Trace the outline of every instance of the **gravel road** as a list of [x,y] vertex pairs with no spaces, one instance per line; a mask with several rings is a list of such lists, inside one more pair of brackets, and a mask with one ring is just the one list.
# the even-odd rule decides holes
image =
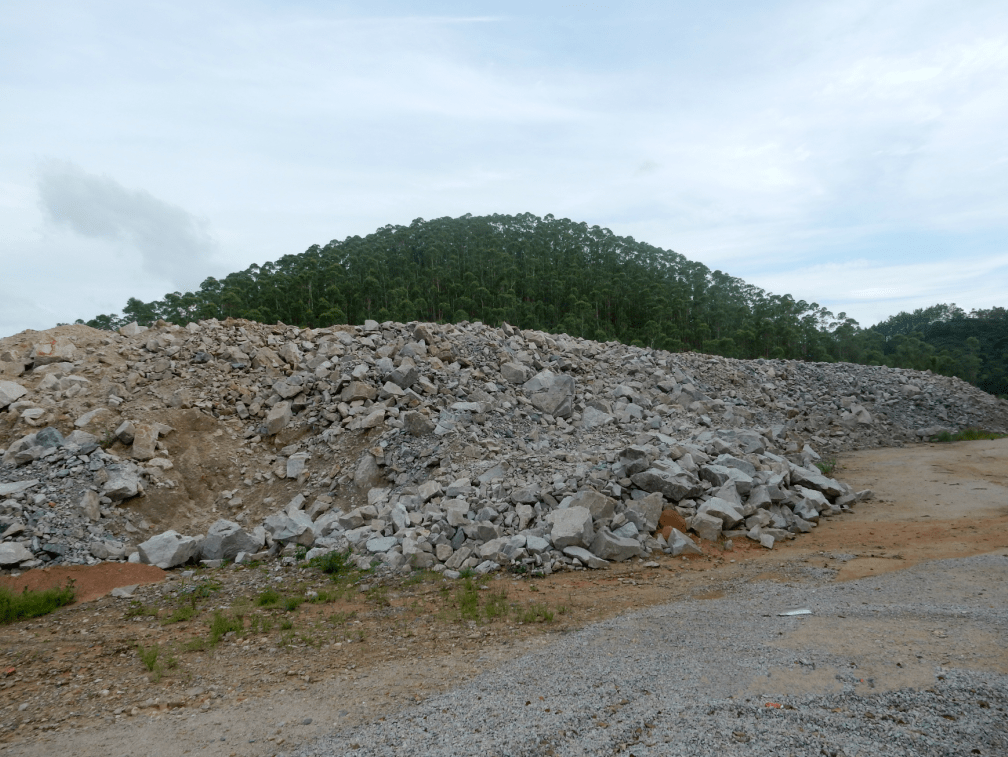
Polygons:
[[[791,584],[768,581],[745,584],[734,596],[681,602],[652,608],[589,626],[539,651],[510,661],[462,686],[377,722],[332,734],[294,752],[300,757],[328,755],[700,755],[1008,755],[1008,554],[926,562],[904,571],[843,583],[831,582],[827,570],[820,579]],[[797,606],[810,608],[811,616],[781,617],[779,612]]]

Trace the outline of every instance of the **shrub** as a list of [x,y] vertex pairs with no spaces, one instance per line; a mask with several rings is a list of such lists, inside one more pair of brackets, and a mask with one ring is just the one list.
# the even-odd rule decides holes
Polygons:
[[36,591],[26,589],[19,596],[5,588],[0,588],[0,624],[9,624],[19,620],[37,617],[47,614],[58,608],[73,603],[75,596],[75,590],[71,579],[64,588],[54,588]]

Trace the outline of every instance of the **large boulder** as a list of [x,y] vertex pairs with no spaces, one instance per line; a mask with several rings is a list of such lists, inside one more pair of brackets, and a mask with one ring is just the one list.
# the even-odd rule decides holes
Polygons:
[[138,551],[141,562],[153,565],[162,569],[167,569],[185,564],[194,558],[200,552],[201,539],[182,535],[173,530],[168,530],[138,545]]
[[706,513],[721,520],[723,529],[729,529],[733,527],[744,519],[743,511],[734,504],[723,499],[714,497],[700,505],[698,509],[698,514]]
[[653,533],[657,529],[664,507],[664,499],[661,494],[656,492],[640,499],[634,500],[628,503],[627,509],[639,514],[644,524],[643,530],[649,533]]
[[215,560],[233,560],[239,552],[254,553],[260,550],[263,545],[262,540],[247,532],[237,523],[223,519],[219,519],[209,529],[203,541],[201,552],[202,559]]
[[108,478],[103,485],[102,493],[114,501],[122,501],[136,496],[142,492],[139,469],[133,463],[118,463],[106,466],[106,471]]
[[295,510],[290,512],[280,512],[267,517],[264,523],[265,528],[270,534],[275,542],[291,542],[305,546],[311,546],[315,540],[314,524],[306,512]]
[[0,410],[5,408],[27,393],[27,389],[18,383],[10,381],[0,381]]
[[677,502],[683,499],[696,497],[703,493],[704,489],[699,480],[691,474],[685,471],[679,472],[654,467],[631,476],[632,482],[642,490],[648,492],[660,492],[668,501]]
[[790,469],[790,480],[793,485],[799,485],[818,490],[828,497],[833,498],[841,496],[846,490],[835,480],[827,477],[818,471],[791,464]]
[[598,531],[591,545],[590,550],[593,554],[602,559],[621,562],[636,556],[643,556],[643,549],[641,545],[636,539],[619,536],[613,533],[607,528],[603,528]]
[[672,528],[668,539],[668,551],[674,557],[686,554],[702,554],[700,548],[687,536],[677,529]]
[[31,551],[21,544],[16,542],[8,542],[0,544],[0,566],[6,567],[30,560],[34,557]]
[[739,468],[716,464],[701,465],[700,472],[700,477],[716,487],[720,487],[729,482],[733,482],[739,494],[748,494],[754,484],[753,478]]
[[555,374],[548,370],[544,370],[534,376],[523,385],[523,389],[534,407],[542,412],[556,417],[569,418],[573,411],[573,403],[575,392],[575,382],[573,377],[565,374]]
[[709,541],[716,541],[720,535],[723,526],[723,522],[720,518],[705,512],[698,512],[690,521],[690,528],[697,533],[700,537]]
[[268,412],[265,423],[267,435],[274,436],[284,429],[293,417],[290,402],[283,401],[275,404]]
[[52,340],[34,345],[32,353],[32,357],[36,366],[60,362],[74,362],[76,355],[76,347],[68,336],[59,336]]
[[575,546],[590,547],[594,538],[593,521],[591,513],[587,508],[575,506],[553,511],[546,519],[552,523],[551,538],[554,548],[560,550],[568,546]]
[[612,518],[615,511],[615,500],[588,487],[576,493],[569,504],[570,507],[584,507],[588,509],[595,521],[607,521]]

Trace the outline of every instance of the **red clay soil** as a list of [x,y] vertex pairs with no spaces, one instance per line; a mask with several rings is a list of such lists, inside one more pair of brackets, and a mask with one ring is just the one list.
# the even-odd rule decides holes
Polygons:
[[165,571],[151,565],[128,563],[112,563],[107,562],[92,566],[64,566],[30,570],[18,577],[0,576],[0,586],[18,594],[26,589],[38,590],[65,586],[68,579],[73,579],[77,602],[86,602],[102,597],[116,587],[158,583],[164,580]]

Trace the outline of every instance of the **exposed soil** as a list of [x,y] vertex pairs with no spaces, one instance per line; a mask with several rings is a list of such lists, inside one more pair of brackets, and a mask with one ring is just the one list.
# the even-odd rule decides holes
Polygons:
[[[164,582],[139,587],[133,600],[108,597],[80,602],[46,617],[0,629],[0,747],[22,754],[116,755],[124,751],[148,754],[270,755],[327,731],[382,717],[545,644],[557,635],[597,620],[657,603],[716,598],[757,581],[842,581],[908,567],[920,561],[1008,551],[1008,440],[852,452],[842,456],[834,475],[858,489],[873,488],[876,499],[858,505],[853,513],[826,520],[813,532],[768,551],[743,539],[727,551],[706,542],[704,557],[619,565],[602,572],[575,571],[532,580],[504,574],[476,591],[481,620],[462,619],[462,587],[426,575],[379,586],[366,574],[338,584],[314,569],[259,567],[198,571],[186,579],[176,570]],[[880,670],[877,686],[927,686],[928,677],[896,665],[875,641],[890,637],[988,669],[1008,670],[1008,657],[996,640],[911,628],[861,628],[859,633],[834,633],[815,617],[781,643],[861,645]],[[214,612],[244,615],[244,635],[225,636],[215,647],[205,646]],[[269,586],[285,597],[302,597],[311,589],[327,601],[304,603],[294,609],[257,606],[256,601]],[[120,576],[76,577],[79,586],[106,592],[114,585],[144,583],[129,567]],[[776,677],[774,687],[833,686],[827,670],[819,679]],[[136,645],[149,649],[157,643],[162,653],[153,673],[141,662]],[[174,612],[190,606],[197,610],[191,619],[165,623]],[[503,616],[486,617],[495,597]],[[47,577],[59,585],[66,577],[50,570]],[[43,583],[30,572],[21,579]]]

